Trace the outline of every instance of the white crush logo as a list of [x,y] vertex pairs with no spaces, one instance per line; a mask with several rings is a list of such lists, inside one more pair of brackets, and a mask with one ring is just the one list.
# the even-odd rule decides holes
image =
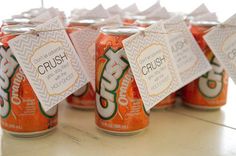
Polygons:
[[199,80],[199,88],[201,93],[208,98],[214,98],[218,96],[221,92],[223,87],[223,73],[224,71],[218,60],[214,57],[213,57],[211,61],[212,69],[212,70],[203,75]]
[[11,50],[9,48],[5,50],[3,47],[0,47],[0,86],[1,86],[0,90],[1,104],[1,108],[0,112],[2,117],[7,117],[10,111],[10,107],[9,92],[8,92],[10,85],[10,80],[14,73],[18,65],[18,64],[16,60],[12,54]]
[[99,83],[99,89],[97,92],[96,98],[97,110],[101,118],[108,120],[112,118],[116,113],[117,109],[116,97],[117,97],[116,91],[117,91],[120,79],[128,68],[129,66],[126,55],[124,49],[121,49],[117,51],[112,51],[114,50],[110,49],[105,53],[105,59],[106,57],[107,61],[104,67]]

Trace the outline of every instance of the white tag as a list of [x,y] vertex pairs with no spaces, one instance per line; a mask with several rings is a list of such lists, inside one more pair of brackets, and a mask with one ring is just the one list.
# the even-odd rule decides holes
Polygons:
[[35,22],[38,23],[40,22],[41,23],[45,22],[53,18],[58,16],[61,20],[62,22],[65,18],[65,16],[63,12],[61,12],[57,9],[53,8],[50,8],[46,10],[37,16],[31,19],[30,21],[33,23]]
[[139,10],[136,4],[135,3],[123,9],[123,12],[126,13],[135,14],[139,12]]
[[39,15],[35,17],[30,20],[32,22],[41,22],[41,23],[46,21],[52,18],[53,18],[50,12],[51,11],[46,10],[48,11],[46,11]]
[[205,4],[202,4],[193,11],[188,15],[191,16],[197,16],[203,14],[210,13],[210,11],[208,9]]
[[194,17],[194,21],[212,21],[217,22],[218,20],[216,13],[208,13],[204,14]]
[[159,10],[161,8],[160,1],[157,1],[157,2],[145,10],[140,13],[140,15],[146,15],[155,11],[155,10]]
[[[96,39],[99,33],[100,29],[98,28],[97,30],[87,28],[89,29],[84,29],[76,31],[70,34],[71,42],[72,40],[73,44],[81,59],[85,68],[86,68],[87,74],[89,77],[89,79],[94,89],[95,89],[95,47]],[[122,23],[120,16],[115,16],[108,19],[95,25],[101,27],[107,25],[112,25],[116,24],[117,25]]]
[[122,9],[116,4],[117,5],[114,5],[110,7],[107,9],[108,11],[111,15],[121,14],[122,13]]
[[145,31],[145,36],[142,32],[131,36],[123,41],[124,46],[131,68],[133,73],[146,110],[150,110],[154,106],[174,91],[178,89],[182,84],[176,65],[169,43],[167,34],[164,28],[163,22],[149,26]]
[[148,110],[173,92],[179,89],[210,70],[211,70],[211,66],[193,37],[191,33],[188,29],[185,23],[181,17],[176,17],[164,22],[160,21],[158,24],[154,24],[146,29],[143,33],[141,32],[130,37],[123,41],[124,47],[133,73],[136,81],[146,109]]
[[65,30],[51,31],[50,30],[63,29],[63,25],[58,18],[54,18],[49,21],[43,24],[36,27],[35,30],[49,30],[49,32],[39,32],[38,36],[34,34],[29,34],[21,35],[9,41],[9,44],[12,50],[23,70],[42,105],[45,110],[46,111],[53,107],[75,91],[82,87],[88,82],[87,77],[84,70],[81,62]]
[[158,9],[146,15],[147,20],[148,19],[152,19],[157,20],[166,19],[170,18],[170,14],[168,12],[165,7]]
[[197,78],[199,77],[210,70],[211,70],[211,66],[205,56],[198,44],[187,27],[185,23],[182,18],[183,17],[177,16],[165,22],[165,27],[168,32],[168,35],[171,47],[174,57],[176,61],[177,68],[179,71],[183,85],[185,85]]
[[87,74],[92,85],[95,90],[95,44],[97,36],[99,32],[99,31],[91,29],[83,29],[78,31],[77,31],[70,34],[70,37],[73,44],[82,61],[83,64],[87,72]]
[[99,5],[90,11],[87,12],[87,13],[80,17],[81,18],[91,19],[106,18],[110,17],[110,16],[109,12],[105,9],[104,8],[101,4]]
[[71,19],[75,20],[79,19],[85,15],[88,11],[87,9],[75,9],[71,11]]
[[225,25],[226,26],[218,27],[217,27],[205,35],[204,38],[214,54],[221,64],[229,74],[230,76],[233,80],[236,85],[236,82],[236,35],[236,14],[235,14],[224,23]]

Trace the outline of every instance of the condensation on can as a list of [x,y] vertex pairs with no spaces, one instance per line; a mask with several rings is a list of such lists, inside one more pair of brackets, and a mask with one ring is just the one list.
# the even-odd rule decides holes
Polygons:
[[131,35],[140,31],[137,27],[107,27],[102,29],[100,34],[97,39],[96,44],[96,117],[96,124],[98,128],[106,132],[116,135],[128,135],[135,134],[143,130],[148,126],[149,122],[149,113],[145,109],[135,81],[125,52],[123,48],[122,41]]
[[[0,41],[4,44],[0,48],[1,48],[0,59],[0,78],[1,92],[0,96],[1,110],[0,112],[1,116],[1,125],[3,130],[8,133],[18,137],[34,137],[38,136],[43,135],[53,130],[57,126],[58,116],[58,110],[57,106],[56,106],[47,112],[44,111],[30,84],[22,70],[8,45],[8,41],[17,36],[6,36]],[[24,32],[30,31],[30,27],[19,26],[6,26],[2,28],[4,35],[7,35],[11,33],[20,32],[20,31]]]
[[203,22],[191,22],[191,31],[193,35],[197,41],[202,50],[212,66],[213,69],[187,85],[182,89],[182,96],[184,104],[191,107],[199,109],[217,109],[221,107],[226,104],[227,97],[228,77],[225,71],[204,40],[203,37],[211,27],[216,25],[218,23],[214,23],[205,21]]

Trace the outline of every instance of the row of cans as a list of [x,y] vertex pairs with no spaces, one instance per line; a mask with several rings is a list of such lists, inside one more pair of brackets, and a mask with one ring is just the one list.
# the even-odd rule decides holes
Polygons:
[[[145,109],[135,81],[125,52],[123,48],[122,41],[132,35],[140,31],[140,27],[146,27],[158,21],[139,20],[130,22],[128,26],[106,27],[102,28],[96,42],[96,72],[95,76],[96,82],[96,90],[94,91],[90,82],[85,86],[67,98],[67,101],[71,106],[83,109],[89,109],[96,108],[96,124],[98,128],[110,133],[117,134],[132,134],[141,131],[147,127],[149,123],[149,113]],[[8,41],[16,36],[6,36],[1,41],[0,65],[1,105],[1,124],[4,131],[17,136],[35,136],[47,133],[56,127],[57,123],[57,106],[48,112],[44,112],[37,98],[16,59],[8,46]],[[212,65],[213,69],[188,85],[181,89],[181,97],[186,105],[193,107],[205,109],[214,109],[219,108],[226,103],[228,78],[225,72],[203,39],[203,36],[209,28],[215,25],[215,23],[205,22],[191,23],[191,30],[207,58]],[[32,26],[27,25],[13,25],[9,26],[5,23],[1,30],[4,36],[16,32],[26,32],[31,30]],[[176,98],[176,93],[172,93],[156,106],[157,109],[170,107],[174,105]],[[74,27],[78,27],[82,29],[94,24],[100,20],[85,20],[81,21],[72,21],[69,26]],[[129,22],[125,21],[126,26]]]

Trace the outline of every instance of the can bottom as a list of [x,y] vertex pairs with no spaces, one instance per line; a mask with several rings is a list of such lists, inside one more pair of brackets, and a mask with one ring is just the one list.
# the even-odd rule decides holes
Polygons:
[[81,106],[77,105],[68,104],[69,106],[76,109],[85,110],[94,110],[95,108],[95,106],[89,106],[91,107],[86,106],[85,108],[85,106]]
[[41,131],[35,132],[21,132],[23,133],[19,132],[14,132],[3,129],[3,132],[13,136],[15,137],[22,138],[28,138],[39,137],[47,134],[55,130],[57,126],[56,126],[54,127],[53,127],[49,129]]
[[154,111],[159,110],[171,109],[174,105],[172,103],[171,105],[167,105],[159,107],[156,106],[151,109],[152,110],[156,110]]
[[219,109],[223,106],[225,105],[217,106],[201,106],[203,105],[199,106],[201,105],[192,104],[184,102],[183,103],[183,104],[192,108],[198,109],[201,110],[215,110]]
[[96,126],[98,130],[99,130],[108,134],[118,136],[127,136],[136,135],[143,132],[148,128],[146,127],[138,130],[126,132],[121,132],[109,130],[101,128],[97,126]]

